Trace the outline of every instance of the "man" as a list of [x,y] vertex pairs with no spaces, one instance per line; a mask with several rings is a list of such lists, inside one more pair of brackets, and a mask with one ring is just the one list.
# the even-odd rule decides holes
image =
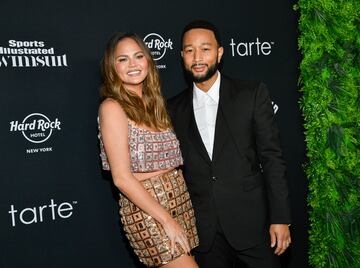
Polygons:
[[290,218],[287,182],[285,176],[285,167],[279,143],[278,129],[274,121],[274,115],[268,92],[264,84],[252,81],[236,81],[221,74],[217,69],[224,51],[216,27],[207,21],[193,21],[184,28],[182,36],[182,57],[185,70],[193,82],[193,86],[168,101],[168,107],[175,131],[180,141],[184,162],[184,173],[195,211],[200,242],[199,246],[194,252],[197,263],[204,268],[262,267],[279,267],[278,255],[282,254],[291,243],[289,228]]

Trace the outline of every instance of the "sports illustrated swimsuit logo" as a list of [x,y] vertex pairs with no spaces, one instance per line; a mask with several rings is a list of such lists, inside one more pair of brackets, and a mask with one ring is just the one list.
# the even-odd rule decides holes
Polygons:
[[268,56],[271,54],[273,47],[275,43],[273,42],[269,42],[265,41],[263,42],[257,37],[255,41],[249,42],[236,42],[232,37],[230,43],[231,49],[231,53],[232,57],[239,56],[243,57],[246,56]]
[[[144,42],[150,50],[151,54],[152,55],[154,60],[157,61],[163,58],[168,50],[172,50],[173,48],[173,43],[171,39],[169,38],[166,40],[160,35],[156,33],[151,33],[147,35],[146,35],[143,40]],[[167,65],[157,65],[158,70],[159,69],[165,69]]]
[[[33,113],[26,116],[21,122],[17,121],[10,121],[10,132],[21,132],[25,139],[32,143],[37,144],[43,143],[49,139],[54,131],[60,131],[61,121],[57,118],[53,121],[43,114],[39,113]],[[45,148],[41,148],[27,149],[26,152],[29,153],[47,152],[52,151],[52,147]]]
[[55,55],[55,51],[53,47],[47,49],[44,41],[25,41],[9,40],[7,47],[0,46],[0,68],[9,67],[17,68],[32,67],[46,67],[50,68],[55,67],[68,67],[67,54]]
[[73,214],[74,206],[78,203],[77,201],[65,202],[59,204],[52,199],[51,198],[49,204],[31,207],[24,208],[19,210],[14,204],[10,204],[10,210],[7,212],[10,214],[10,218],[11,226],[15,227],[20,224],[28,225],[38,223],[49,221],[55,221],[61,219],[66,219],[70,218]]

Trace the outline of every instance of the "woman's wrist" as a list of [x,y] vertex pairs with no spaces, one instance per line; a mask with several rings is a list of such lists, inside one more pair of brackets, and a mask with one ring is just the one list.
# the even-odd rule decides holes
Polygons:
[[170,214],[166,213],[163,214],[165,215],[161,215],[161,217],[159,219],[160,224],[163,225],[169,222],[170,220],[171,222],[172,216],[171,218]]

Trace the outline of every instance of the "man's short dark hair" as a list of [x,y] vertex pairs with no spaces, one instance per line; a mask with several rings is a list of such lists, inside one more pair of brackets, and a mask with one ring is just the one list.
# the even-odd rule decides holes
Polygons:
[[[183,43],[183,40],[185,33],[193,29],[206,29],[212,31],[214,35],[219,47],[222,47],[220,35],[218,30],[215,25],[208,21],[204,20],[195,20],[191,22],[184,27],[181,38],[181,42]],[[182,48],[182,43],[181,46]]]

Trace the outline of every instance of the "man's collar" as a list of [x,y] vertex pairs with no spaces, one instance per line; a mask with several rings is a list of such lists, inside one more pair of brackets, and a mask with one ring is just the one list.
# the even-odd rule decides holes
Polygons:
[[217,71],[217,78],[214,83],[208,91],[206,92],[197,87],[195,83],[193,83],[193,88],[194,96],[193,94],[194,99],[200,99],[206,96],[207,94],[214,102],[218,103],[219,101],[219,95],[220,87],[221,75],[219,71]]

